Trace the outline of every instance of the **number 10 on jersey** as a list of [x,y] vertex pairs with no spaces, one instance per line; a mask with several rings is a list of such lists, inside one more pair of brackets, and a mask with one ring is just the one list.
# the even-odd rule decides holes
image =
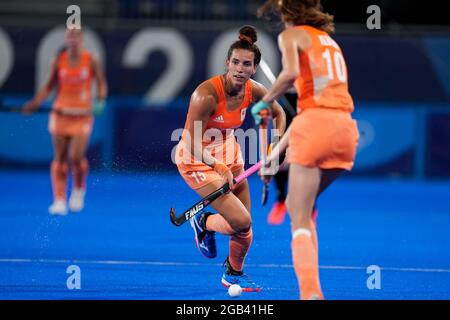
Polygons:
[[330,49],[326,49],[323,53],[322,56],[326,61],[327,64],[328,76],[330,80],[334,80],[336,75],[338,80],[342,82],[346,82],[347,81],[346,70],[345,62],[341,52],[335,50],[333,54],[331,54]]

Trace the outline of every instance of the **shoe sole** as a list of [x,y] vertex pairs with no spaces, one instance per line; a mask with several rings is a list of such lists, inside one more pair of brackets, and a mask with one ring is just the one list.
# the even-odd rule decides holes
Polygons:
[[[70,211],[75,212],[79,212],[83,210],[85,202],[83,201],[79,201],[74,201],[71,199],[70,198],[68,206],[70,210]],[[81,204],[78,204],[79,202]],[[73,203],[74,202],[76,203]]]
[[[243,292],[260,292],[261,290],[261,288],[260,287],[256,288],[247,288],[241,287]],[[222,278],[221,282],[224,287],[228,288],[233,284],[229,283],[223,279]]]
[[69,206],[70,211],[73,212],[79,212],[83,210],[84,206],[80,208],[76,207],[71,207]]
[[284,220],[285,219],[281,220],[277,220],[272,218],[271,220],[270,217],[267,221],[268,224],[274,226],[278,226],[283,224]]

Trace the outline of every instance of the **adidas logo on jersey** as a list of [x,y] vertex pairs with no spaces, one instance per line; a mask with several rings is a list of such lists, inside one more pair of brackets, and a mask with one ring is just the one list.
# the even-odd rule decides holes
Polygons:
[[224,120],[223,115],[221,115],[213,119],[214,122],[223,123],[224,123]]

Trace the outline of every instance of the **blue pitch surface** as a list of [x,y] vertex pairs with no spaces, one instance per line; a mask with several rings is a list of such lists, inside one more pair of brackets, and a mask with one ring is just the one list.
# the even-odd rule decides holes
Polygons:
[[[218,258],[211,260],[204,259],[198,252],[193,240],[193,233],[188,223],[179,228],[172,226],[168,218],[169,206],[175,206],[180,212],[199,199],[176,173],[121,174],[111,173],[90,173],[85,208],[81,213],[72,213],[64,217],[53,217],[46,212],[51,199],[49,172],[22,171],[10,172],[2,171],[0,175],[0,299],[134,299],[183,300],[196,299],[215,300],[230,299],[221,284],[222,264],[228,253],[228,242],[226,237],[218,235]],[[450,299],[450,182],[385,181],[342,178],[324,193],[318,204],[319,208],[318,228],[321,283],[326,299]],[[285,300],[297,299],[298,293],[296,278],[291,263],[289,222],[288,217],[282,226],[273,227],[266,223],[267,214],[274,200],[273,184],[271,198],[266,208],[259,205],[261,185],[257,177],[250,177],[250,184],[253,206],[252,210],[254,238],[247,260],[245,271],[264,287],[260,293],[245,293],[238,299]],[[81,290],[67,290],[66,282],[70,274],[65,272],[70,265],[78,265],[81,271]],[[367,268],[370,264],[381,267],[381,289],[367,289]]]

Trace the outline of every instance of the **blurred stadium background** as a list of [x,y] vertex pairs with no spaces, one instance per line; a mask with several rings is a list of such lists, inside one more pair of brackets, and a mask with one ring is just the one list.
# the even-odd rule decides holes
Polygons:
[[[280,67],[276,36],[279,26],[261,22],[254,14],[263,1],[155,1],[133,0],[63,1],[41,0],[38,5],[34,1],[20,0],[12,2],[1,0],[0,5],[0,40],[1,44],[0,93],[5,104],[20,104],[30,97],[46,80],[49,61],[60,48],[63,29],[67,18],[66,9],[70,4],[79,4],[82,14],[82,23],[88,30],[85,38],[87,47],[93,49],[105,65],[110,92],[107,115],[98,120],[89,153],[93,167],[98,169],[123,170],[167,169],[173,167],[167,157],[174,143],[169,140],[172,130],[183,126],[189,96],[195,87],[209,76],[224,70],[224,59],[227,47],[235,37],[237,28],[244,24],[251,24],[258,27],[263,55],[276,74]],[[336,16],[337,26],[336,38],[342,46],[347,58],[350,78],[350,90],[355,100],[362,138],[355,174],[411,178],[450,178],[450,136],[448,108],[450,93],[450,29],[439,16],[419,15],[421,8],[408,1],[353,1],[354,5],[338,6],[334,1],[322,1],[326,9]],[[46,116],[37,116],[25,120],[19,116],[1,114],[0,168],[47,166],[51,157],[51,147],[45,127]],[[382,9],[382,30],[368,30],[366,26],[366,6],[378,3]],[[36,148],[28,148],[30,136],[35,142]],[[260,71],[256,78],[268,85]],[[153,127],[152,134],[143,134]],[[411,25],[415,20],[422,24]]]
[[[183,127],[190,94],[197,85],[210,76],[223,71],[226,52],[230,44],[237,36],[237,29],[244,24],[257,26],[263,56],[276,74],[280,69],[280,58],[275,37],[280,26],[258,20],[254,12],[264,1],[242,0],[189,1],[185,0],[95,0],[76,1],[56,0],[0,0],[0,97],[5,105],[20,105],[31,97],[47,78],[49,61],[60,48],[67,17],[66,8],[73,3],[80,6],[86,46],[96,52],[105,66],[109,89],[106,112],[96,122],[88,154],[94,176],[89,178],[93,192],[89,197],[95,198],[93,185],[108,184],[101,192],[107,193],[114,189],[119,197],[122,191],[114,185],[122,183],[123,174],[133,173],[132,184],[149,188],[161,198],[153,198],[143,190],[142,196],[149,201],[161,202],[161,221],[166,222],[166,210],[171,200],[189,205],[196,198],[192,192],[185,198],[170,191],[173,186],[159,182],[166,190],[134,176],[153,177],[155,173],[170,174],[179,186],[183,183],[170,159],[171,151],[177,141],[171,141],[172,130]],[[421,193],[421,188],[437,181],[440,184],[425,188],[432,198],[416,199],[424,208],[438,202],[441,216],[435,222],[443,228],[439,221],[448,221],[450,210],[448,202],[450,178],[450,24],[442,10],[432,11],[419,2],[393,0],[387,1],[324,1],[325,10],[336,16],[337,32],[334,36],[342,47],[348,66],[350,91],[354,99],[361,137],[355,169],[348,176],[348,180],[372,179],[376,184],[367,189],[375,194],[385,192],[381,199],[394,203],[386,189],[390,182],[399,180],[408,184],[402,197],[403,205]],[[52,154],[46,115],[38,114],[26,118],[18,114],[2,113],[0,117],[0,182],[0,203],[4,220],[1,247],[3,251],[2,258],[77,258],[87,256],[94,259],[103,255],[67,253],[62,234],[57,233],[55,225],[36,220],[40,227],[32,232],[42,235],[48,232],[45,250],[40,244],[13,239],[13,229],[6,230],[15,218],[25,224],[30,216],[47,214],[46,207],[51,201],[48,169]],[[366,9],[371,3],[381,6],[382,30],[368,30],[366,26]],[[26,208],[21,219],[15,209],[24,207],[21,198],[32,192],[40,192],[32,202],[40,211]],[[435,253],[434,265],[449,269],[448,256],[443,248]],[[128,248],[124,245],[106,252],[119,259],[124,257],[117,252]],[[267,81],[259,71],[255,78],[268,85]],[[442,297],[450,297],[448,288],[441,289]],[[130,206],[134,210],[148,210],[144,200],[141,208]],[[449,238],[442,235],[441,246],[449,243]],[[392,205],[398,213],[403,207],[398,203]],[[115,212],[116,217],[124,218],[125,212]],[[28,297],[11,293],[8,297]],[[419,222],[410,231],[412,237]],[[247,117],[246,126],[252,126],[251,121]],[[164,294],[149,297],[167,298]],[[326,246],[322,254],[328,258]],[[29,249],[34,246],[41,249],[36,251]],[[9,282],[19,281],[14,276]],[[105,210],[113,213],[113,207]]]

